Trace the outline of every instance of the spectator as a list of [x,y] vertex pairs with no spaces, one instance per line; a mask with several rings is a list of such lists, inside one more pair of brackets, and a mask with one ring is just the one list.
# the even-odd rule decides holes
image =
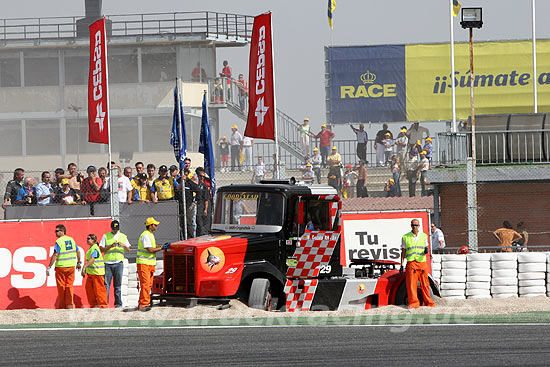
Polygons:
[[444,235],[440,228],[437,228],[436,224],[432,222],[431,225],[431,237],[432,253],[437,254],[444,254],[444,249],[446,245],[445,242]]
[[133,177],[133,172],[132,167],[126,166],[128,167],[125,167],[123,172],[124,176],[126,176],[130,181]]
[[98,176],[102,181],[102,185],[100,191],[100,201],[106,203],[104,202],[109,202],[109,192],[110,191],[105,188],[104,187],[104,183],[106,182],[107,178],[107,169],[104,167],[100,167],[98,170]]
[[243,74],[239,74],[238,79],[235,83],[238,88],[239,94],[239,103],[241,110],[241,114],[246,114],[247,109],[248,89],[247,83],[245,79]]
[[332,166],[329,168],[328,175],[328,185],[333,187],[334,188],[335,188],[338,193],[340,192],[341,182],[341,174],[340,167],[338,166]]
[[214,80],[213,91],[213,96],[212,100],[214,104],[221,104],[224,102],[223,95],[223,87],[220,83],[219,77]]
[[386,191],[386,197],[398,197],[399,195],[397,187],[395,184],[395,183],[394,179],[389,179],[384,188],[384,191]]
[[196,204],[196,197],[198,189],[198,178],[195,172],[184,172],[188,174],[185,177],[185,187],[186,209],[186,222],[187,238],[191,238],[196,237],[196,215],[197,211]]
[[207,80],[207,76],[206,72],[204,68],[201,68],[200,62],[198,62],[196,67],[192,70],[192,81],[195,82],[201,82],[199,83],[206,82]]
[[313,172],[314,172],[317,179],[317,183],[320,184],[321,182],[321,169],[322,159],[320,155],[319,154],[319,150],[316,146],[313,150],[313,155],[310,159],[310,163],[312,164]]
[[225,172],[228,168],[229,154],[229,147],[230,145],[228,141],[226,136],[221,137],[216,143],[220,147],[221,165],[221,172]]
[[11,205],[15,205],[17,201],[18,192],[23,186],[24,172],[25,172],[23,168],[18,168],[14,170],[13,180],[9,181],[7,185],[4,197],[4,201],[2,207],[5,211],[8,201],[10,201]]
[[421,142],[422,141],[418,140],[412,145],[412,149],[411,150],[415,156],[419,159],[420,159],[420,154],[423,150],[422,147]]
[[400,132],[395,142],[397,155],[399,162],[400,169],[403,169],[407,155],[407,151],[408,139],[406,133],[407,131],[405,127],[402,127]]
[[220,77],[224,78],[227,88],[228,93],[227,95],[228,99],[231,99],[231,87],[232,69],[229,67],[227,59],[223,61],[223,65],[222,72],[218,75],[220,75]]
[[425,143],[423,149],[425,152],[426,150],[426,157],[429,161],[429,165],[431,169],[432,163],[433,151],[432,138],[428,137],[425,139]]
[[384,144],[385,148],[384,154],[385,152],[385,165],[389,165],[391,162],[391,158],[393,155],[393,147],[394,143],[391,134],[389,132],[385,134]]
[[307,156],[310,154],[310,135],[311,135],[310,131],[309,118],[305,117],[303,121],[303,124],[298,127],[298,130],[300,134],[301,143],[301,147],[304,155]]
[[398,192],[398,196],[401,197],[402,195],[400,184],[400,165],[398,159],[396,155],[393,155],[392,157],[391,170],[393,179]]
[[314,180],[314,173],[312,169],[312,165],[311,163],[307,163],[306,166],[306,168],[302,175],[302,178],[304,182],[309,184],[313,184]]
[[155,176],[156,168],[154,164],[151,163],[147,165],[147,183],[150,189],[152,190],[153,182],[154,182],[156,178]]
[[135,177],[137,177],[137,175],[141,173],[145,173],[145,167],[143,162],[139,161],[135,163],[136,175]]
[[64,169],[61,168],[57,168],[54,172],[54,180],[52,183],[52,187],[55,194],[55,191],[61,188],[61,181],[65,172]]
[[44,171],[41,175],[42,182],[38,184],[36,189],[37,201],[38,205],[47,205],[52,204],[55,197],[54,191],[52,186],[50,182],[51,175],[48,171]]
[[429,162],[427,158],[426,157],[426,152],[422,151],[420,154],[421,159],[419,164],[418,167],[419,172],[420,170],[421,191],[421,196],[428,196],[428,193],[426,189],[426,172],[428,171],[429,167]]
[[390,132],[390,138],[394,138],[393,137],[391,133],[388,129],[388,125],[384,123],[382,129],[378,131],[375,139],[374,146],[374,147],[376,151],[376,156],[377,166],[384,166],[385,164],[385,144],[383,140],[386,138],[386,134]]
[[527,251],[528,235],[528,231],[527,233],[526,227],[523,221],[522,221],[517,224],[517,231],[521,236],[521,238],[512,242],[512,245],[515,246],[517,251]]
[[255,167],[254,172],[252,183],[260,183],[260,181],[264,179],[266,175],[266,168],[264,162],[263,164],[263,159],[260,155],[257,159],[257,163]]
[[353,190],[352,188],[357,185],[356,184],[357,172],[353,171],[353,167],[351,164],[347,164],[346,167],[344,174],[343,186],[344,186],[346,193],[345,198],[352,198],[353,196]]
[[102,179],[97,176],[97,171],[95,166],[89,166],[86,171],[88,175],[81,183],[81,189],[83,200],[89,203],[93,203],[100,202],[101,198],[100,193],[103,183]]
[[420,127],[419,122],[414,122],[411,126],[407,132],[408,142],[409,145],[408,148],[409,151],[412,147],[412,146],[416,141],[421,140],[425,137],[429,137],[430,134],[428,129],[424,127]]
[[515,231],[509,221],[503,221],[503,227],[498,229],[493,232],[493,235],[498,239],[500,247],[501,245],[500,252],[512,252],[512,243],[516,240],[523,238],[519,233]]
[[321,130],[318,134],[313,137],[320,139],[319,143],[320,147],[320,151],[322,159],[322,164],[325,168],[327,165],[326,159],[330,152],[331,140],[336,136],[333,132],[326,129],[326,124],[321,124]]
[[19,189],[16,200],[16,205],[27,205],[36,204],[36,190],[34,186],[34,178],[30,177],[25,177],[23,181],[24,185]]
[[190,171],[191,167],[191,159],[188,157],[187,156],[184,160],[184,170]]
[[411,151],[407,160],[406,161],[406,165],[407,179],[409,183],[408,186],[409,193],[409,197],[415,197],[416,184],[418,176],[418,167],[419,163],[417,158],[412,151]]
[[359,198],[368,197],[368,191],[366,185],[367,174],[367,170],[364,162],[360,160],[359,162],[359,166],[357,179],[356,190],[358,199]]
[[252,154],[253,150],[254,140],[253,138],[247,137],[245,136],[243,139],[243,144],[244,160],[243,164],[244,170],[249,171],[253,171],[254,166],[253,163],[253,159]]
[[243,148],[243,139],[242,135],[238,132],[238,128],[236,124],[231,127],[232,131],[232,134],[230,138],[231,154],[231,170],[234,171],[240,168],[240,154]]
[[182,201],[182,191],[180,183],[181,183],[181,176],[180,176],[178,167],[175,165],[171,165],[169,168],[169,176],[171,180],[173,180],[175,192],[174,194],[174,198],[180,202]]
[[[126,203],[130,204],[132,201],[132,195],[133,189],[131,184],[129,178],[123,175],[121,167],[117,167],[118,174],[117,183],[118,199],[119,203]],[[108,177],[106,182],[103,187],[108,190],[111,188],[111,177]]]
[[159,201],[166,200],[170,200],[174,198],[174,192],[175,188],[178,183],[168,176],[168,167],[163,165],[159,167],[159,177],[155,180],[151,186],[151,192],[154,197]]
[[69,163],[68,168],[68,174],[69,175],[63,176],[69,179],[69,185],[72,190],[73,188],[73,190],[79,199],[81,198],[81,183],[83,179],[84,178],[82,174],[77,171],[77,165],[74,163]]
[[337,147],[335,146],[332,147],[332,152],[327,158],[327,164],[331,167],[335,167],[333,166],[340,167],[341,167],[341,156],[337,151]]
[[134,178],[137,178],[137,184],[133,188],[133,201],[149,203],[153,200],[152,197],[151,192],[147,183],[147,175],[144,173],[140,173]]
[[350,123],[351,130],[352,129],[356,135],[357,141],[356,153],[358,158],[366,162],[366,148],[368,140],[368,135],[366,131],[364,129],[364,124],[361,123],[359,126],[359,129],[354,128]]
[[196,217],[197,229],[197,237],[208,234],[208,207],[210,200],[210,196],[208,188],[205,182],[205,172],[202,167],[198,167],[196,171],[199,181],[197,195],[196,199],[197,203],[197,213]]
[[[79,203],[79,199],[75,191],[71,187],[70,189],[69,179],[63,178],[61,181],[61,185],[60,189],[56,193],[55,202],[67,205],[75,204]],[[86,202],[82,200],[81,204],[86,204]]]

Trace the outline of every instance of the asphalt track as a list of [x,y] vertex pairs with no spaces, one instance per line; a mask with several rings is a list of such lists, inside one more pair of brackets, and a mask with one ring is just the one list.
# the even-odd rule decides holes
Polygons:
[[184,364],[213,366],[220,365],[371,365],[378,366],[395,365],[404,367],[441,365],[450,366],[503,366],[510,365],[533,366],[547,366],[550,362],[550,349],[548,343],[550,331],[550,324],[509,325],[357,326],[328,326],[322,327],[300,326],[295,327],[153,328],[47,330],[13,330],[0,332],[0,366],[38,365],[43,366],[75,366],[102,365],[121,366],[180,365]]

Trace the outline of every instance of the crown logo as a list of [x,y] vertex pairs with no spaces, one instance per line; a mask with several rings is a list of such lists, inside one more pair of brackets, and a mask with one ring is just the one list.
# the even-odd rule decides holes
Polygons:
[[376,74],[372,73],[368,70],[367,71],[367,72],[361,75],[361,81],[365,84],[373,84],[376,79]]

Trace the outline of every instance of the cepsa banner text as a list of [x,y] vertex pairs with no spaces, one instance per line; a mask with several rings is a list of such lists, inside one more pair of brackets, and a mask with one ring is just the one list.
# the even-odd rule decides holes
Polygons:
[[[4,234],[0,250],[0,309],[16,309],[55,308],[57,300],[57,290],[53,266],[49,277],[46,276],[46,269],[56,241],[55,228],[56,224],[63,224],[67,229],[67,235],[74,238],[80,251],[81,259],[84,263],[84,255],[88,248],[86,238],[88,234],[93,233],[100,239],[102,235],[110,230],[110,219],[81,219],[64,221],[60,220],[13,222],[0,222],[0,231]],[[88,304],[82,276],[76,270],[74,286],[74,298],[76,307],[86,307]]]
[[[469,45],[465,43],[455,43],[455,75],[451,77],[450,46],[446,44],[423,44],[368,46],[328,47],[326,52],[329,72],[327,78],[327,93],[330,123],[393,121],[419,121],[450,120],[452,116],[451,88],[453,82],[456,88],[456,103],[457,119],[467,119],[470,113],[470,80]],[[529,113],[533,112],[533,81],[538,85],[538,112],[550,112],[550,40],[537,40],[537,71],[534,77],[532,67],[532,43],[526,41],[474,42],[475,75],[474,79],[476,114]]]

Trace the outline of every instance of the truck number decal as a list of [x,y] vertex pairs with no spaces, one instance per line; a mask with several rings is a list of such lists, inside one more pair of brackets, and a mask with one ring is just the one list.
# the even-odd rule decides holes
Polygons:
[[322,265],[318,268],[320,269],[320,274],[327,274],[331,273],[331,265]]

